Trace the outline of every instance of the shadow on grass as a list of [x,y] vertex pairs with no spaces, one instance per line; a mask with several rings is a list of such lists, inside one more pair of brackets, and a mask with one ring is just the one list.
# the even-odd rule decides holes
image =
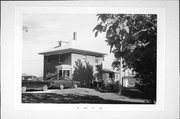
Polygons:
[[111,85],[107,85],[109,86],[104,87],[92,88],[95,89],[95,90],[100,92],[103,93],[118,93],[119,89],[118,86],[114,86],[112,87]]
[[35,94],[29,93],[23,93],[22,96],[22,103],[68,103],[66,104],[71,103],[80,103],[97,104],[142,104],[144,103],[128,102],[124,101],[110,100],[106,100],[97,96],[87,95],[81,95],[69,94],[65,94],[61,95],[63,94],[46,93],[33,93]]
[[124,88],[122,92],[122,96],[123,95],[130,98],[137,99],[146,99],[145,95],[140,91],[136,89],[132,88],[134,89],[128,88]]
[[[145,95],[140,91],[138,89],[134,88],[126,88],[124,87],[122,91],[122,96],[125,96],[132,99],[146,99]],[[98,91],[102,93],[118,93],[119,92],[119,88],[117,86],[112,88],[113,87],[108,86],[104,88],[94,89],[97,91]]]

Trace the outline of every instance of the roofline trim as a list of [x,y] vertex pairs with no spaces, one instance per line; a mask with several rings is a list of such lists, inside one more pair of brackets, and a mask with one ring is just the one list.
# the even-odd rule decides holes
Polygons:
[[[56,52],[69,50],[66,53],[73,53],[74,50],[74,53],[77,53],[77,52],[81,54],[88,54],[88,53],[91,54],[92,53],[92,54],[103,55],[104,56],[104,55],[109,55],[104,53],[96,52],[95,51],[88,51],[88,50],[74,49],[74,48],[63,49],[63,50],[50,51],[50,52],[42,52],[42,53],[37,53],[41,55],[44,55],[49,53],[55,53],[55,54],[63,54],[63,53],[55,53]],[[96,56],[96,55],[93,55],[93,56]],[[86,53],[83,53],[86,52]],[[79,51],[79,52],[78,51]]]

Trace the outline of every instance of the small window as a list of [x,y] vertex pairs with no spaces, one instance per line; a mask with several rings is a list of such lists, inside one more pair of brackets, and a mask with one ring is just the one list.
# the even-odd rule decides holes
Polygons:
[[60,64],[63,63],[63,56],[61,55],[59,55],[59,62]]
[[96,57],[95,62],[97,66],[99,63],[100,63],[98,59]]
[[59,70],[59,77],[62,77],[62,70]]
[[95,60],[96,65],[101,65],[102,63],[103,58],[99,57],[96,57]]
[[50,63],[50,59],[48,55],[47,57],[47,63],[49,64]]
[[63,77],[69,77],[70,75],[70,71],[68,70],[63,70]]
[[61,59],[62,59],[60,55],[59,56],[59,63],[61,63]]
[[69,78],[70,75],[70,71],[68,69],[67,73],[68,72],[67,74]]
[[99,64],[98,63],[98,59],[95,59],[95,63]]
[[86,59],[86,56],[83,56],[82,60],[83,58],[83,61],[86,61],[87,57]]

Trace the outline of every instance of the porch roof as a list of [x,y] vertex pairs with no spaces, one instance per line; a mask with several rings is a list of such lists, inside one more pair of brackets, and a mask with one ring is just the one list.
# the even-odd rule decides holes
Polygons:
[[59,65],[55,67],[58,69],[71,69],[73,67],[70,65]]
[[111,69],[109,69],[103,68],[102,71],[102,73],[115,73],[118,72]]

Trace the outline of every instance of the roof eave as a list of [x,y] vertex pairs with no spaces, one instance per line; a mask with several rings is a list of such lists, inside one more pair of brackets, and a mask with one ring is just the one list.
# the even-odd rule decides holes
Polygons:
[[59,50],[47,52],[38,53],[41,55],[47,55],[45,56],[58,54],[71,53],[75,53],[87,55],[88,54],[94,56],[104,56],[108,54],[97,52],[84,50],[78,49],[68,48],[70,49]]

